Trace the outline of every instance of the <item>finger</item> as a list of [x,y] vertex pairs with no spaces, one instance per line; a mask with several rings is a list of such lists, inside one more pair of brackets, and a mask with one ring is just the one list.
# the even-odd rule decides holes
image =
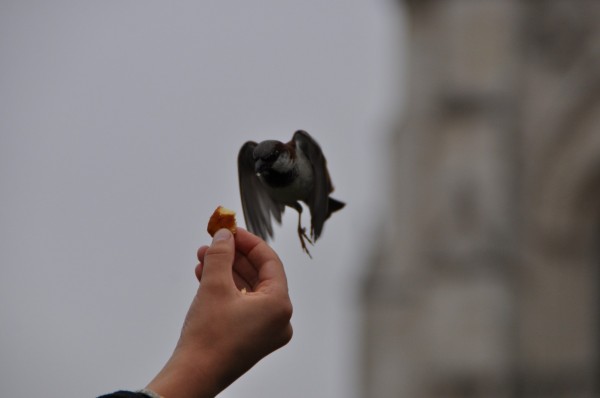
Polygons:
[[199,282],[201,281],[203,267],[204,257],[208,248],[208,246],[204,245],[198,249],[197,253],[197,257],[200,263],[196,265],[195,270],[195,274]]
[[235,261],[234,263],[233,270],[250,285],[253,286],[257,283],[258,279],[258,271],[245,255],[238,251],[236,251]]
[[267,286],[272,286],[283,289],[287,292],[287,281],[283,265],[274,250],[260,238],[241,228],[238,228],[235,241],[237,250],[246,256],[250,263],[255,267],[258,272],[258,284],[254,290],[258,290]]
[[247,255],[255,246],[261,242],[265,242],[261,238],[253,234],[242,228],[238,227],[237,229],[235,243],[236,241],[236,249],[245,255]]
[[204,245],[200,247],[197,252],[197,259],[201,262],[203,261],[204,255],[205,255],[208,248],[208,246]]
[[239,290],[245,289],[248,292],[252,292],[254,289],[252,284],[251,284],[245,279],[236,272],[234,270],[233,274],[233,278],[236,288]]
[[[254,266],[247,258],[244,254],[236,250],[235,258],[233,267],[234,275],[234,281],[237,273],[237,277],[244,281],[244,287],[248,288],[253,286],[257,283],[258,277],[258,272]],[[200,263],[196,266],[195,270],[196,278],[200,281],[202,277],[202,272],[204,259],[208,246],[202,246],[198,251],[197,255]],[[237,280],[235,285],[238,285]]]
[[202,280],[204,285],[211,285],[229,287],[233,287],[233,278],[232,271],[235,255],[235,246],[232,233],[226,229],[220,229],[214,236],[211,246],[207,249],[203,259]]
[[202,274],[203,264],[201,261],[200,263],[196,265],[195,269],[195,273],[196,277],[198,280],[200,282],[202,278]]

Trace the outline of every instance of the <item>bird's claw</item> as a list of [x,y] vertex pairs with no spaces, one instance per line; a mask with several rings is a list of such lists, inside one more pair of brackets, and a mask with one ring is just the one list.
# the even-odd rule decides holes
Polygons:
[[298,233],[303,251],[307,253],[307,254],[312,260],[312,257],[306,245],[305,240],[309,242],[311,246],[312,244],[313,246],[313,241],[310,239],[306,233],[306,229],[304,228],[298,228]]

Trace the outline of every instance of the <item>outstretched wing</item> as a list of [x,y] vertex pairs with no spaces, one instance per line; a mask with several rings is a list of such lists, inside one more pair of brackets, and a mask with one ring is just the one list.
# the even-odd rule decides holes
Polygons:
[[256,146],[256,142],[248,141],[242,146],[238,155],[238,174],[242,207],[247,228],[251,232],[266,240],[273,237],[273,233],[271,217],[272,215],[278,223],[281,223],[281,216],[286,206],[277,203],[271,198],[256,174],[254,168],[254,160],[252,155],[253,151]]
[[318,143],[305,131],[300,130],[295,132],[293,139],[295,143],[308,158],[313,167],[314,183],[314,188],[312,194],[308,199],[308,204],[311,214],[311,233],[315,241],[318,239],[323,229],[324,224],[329,214],[329,195],[333,190],[333,188],[327,168],[326,160]]

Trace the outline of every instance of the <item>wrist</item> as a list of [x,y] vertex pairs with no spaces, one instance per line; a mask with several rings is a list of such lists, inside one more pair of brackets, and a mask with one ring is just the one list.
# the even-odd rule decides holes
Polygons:
[[219,380],[218,364],[203,353],[197,353],[197,357],[177,349],[164,367],[148,385],[147,388],[166,398],[214,398],[224,387]]

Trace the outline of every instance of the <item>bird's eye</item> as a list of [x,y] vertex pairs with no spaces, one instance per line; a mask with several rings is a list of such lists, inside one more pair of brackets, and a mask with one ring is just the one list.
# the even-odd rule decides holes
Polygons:
[[278,158],[279,154],[279,152],[277,151],[275,151],[270,154],[269,154],[265,160],[270,162],[274,161]]

